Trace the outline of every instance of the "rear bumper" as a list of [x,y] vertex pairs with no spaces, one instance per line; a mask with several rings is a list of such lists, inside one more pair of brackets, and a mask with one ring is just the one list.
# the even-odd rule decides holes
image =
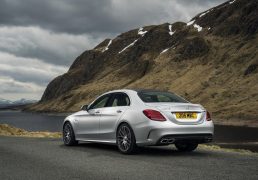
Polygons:
[[[172,144],[179,141],[190,141],[200,143],[207,143],[212,141],[213,140],[214,130],[214,126],[212,121],[204,121],[203,123],[196,125],[180,125],[169,122],[163,122],[165,123],[157,122],[152,122],[147,125],[140,128],[140,131],[136,131],[136,141],[137,145],[141,146],[150,145]],[[170,140],[169,142],[165,143],[161,143],[161,140],[163,140],[166,139]]]
[[157,141],[156,145],[162,145],[173,144],[179,142],[194,142],[199,144],[200,143],[207,143],[212,142],[213,139],[213,135],[211,134],[182,134],[178,135],[166,135],[162,137]]

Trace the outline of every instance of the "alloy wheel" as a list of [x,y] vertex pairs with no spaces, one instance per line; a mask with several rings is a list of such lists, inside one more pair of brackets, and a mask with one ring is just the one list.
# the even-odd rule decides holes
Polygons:
[[131,131],[128,126],[122,125],[119,129],[118,133],[117,138],[119,149],[120,149],[124,152],[128,151],[131,147],[132,140],[132,136]]
[[67,123],[64,128],[64,132],[63,136],[65,144],[69,144],[71,140],[71,135],[72,133],[70,124]]

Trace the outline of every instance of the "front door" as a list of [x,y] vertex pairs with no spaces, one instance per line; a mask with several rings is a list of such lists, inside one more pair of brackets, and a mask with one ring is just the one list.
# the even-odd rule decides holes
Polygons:
[[107,103],[110,96],[109,93],[108,95],[104,95],[100,97],[92,103],[89,107],[87,111],[85,111],[85,114],[79,115],[76,119],[77,123],[76,127],[77,131],[77,139],[84,140],[94,140],[99,139],[99,125],[100,121],[101,113]]

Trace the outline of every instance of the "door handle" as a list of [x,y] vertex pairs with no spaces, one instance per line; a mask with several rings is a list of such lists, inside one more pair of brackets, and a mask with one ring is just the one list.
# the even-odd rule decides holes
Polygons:
[[121,113],[122,111],[121,110],[117,110],[117,113]]
[[99,111],[95,111],[95,114],[99,114],[101,112]]

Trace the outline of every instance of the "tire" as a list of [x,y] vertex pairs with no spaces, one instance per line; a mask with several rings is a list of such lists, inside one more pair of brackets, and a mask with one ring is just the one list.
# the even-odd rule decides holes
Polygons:
[[117,146],[120,152],[124,154],[133,154],[135,151],[136,153],[137,147],[134,133],[132,129],[127,123],[124,123],[120,125],[117,130],[116,137]]
[[63,128],[63,139],[64,145],[69,146],[77,145],[78,143],[78,142],[75,138],[75,136],[74,131],[70,122],[66,122]]
[[195,150],[198,146],[198,143],[189,143],[177,142],[179,143],[175,143],[175,145],[178,151],[183,152],[191,152]]

